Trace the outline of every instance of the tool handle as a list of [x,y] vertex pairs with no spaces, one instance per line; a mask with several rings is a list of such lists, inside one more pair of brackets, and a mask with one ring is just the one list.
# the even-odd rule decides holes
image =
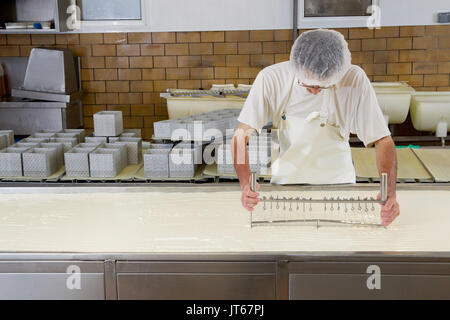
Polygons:
[[256,174],[255,172],[251,172],[251,178],[250,185],[251,191],[255,192],[256,190],[257,179]]
[[380,193],[381,191],[381,199],[379,199],[383,202],[386,202],[387,200],[387,191],[388,181],[388,177],[387,173],[382,173],[381,176],[380,189],[381,187]]

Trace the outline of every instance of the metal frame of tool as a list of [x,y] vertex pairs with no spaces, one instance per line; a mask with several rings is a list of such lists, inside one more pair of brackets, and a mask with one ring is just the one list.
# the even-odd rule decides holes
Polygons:
[[[318,199],[298,197],[282,198],[278,197],[267,197],[263,196],[261,200],[264,212],[270,207],[271,211],[276,204],[276,209],[280,209],[280,204],[282,204],[284,210],[293,211],[292,204],[296,204],[296,211],[303,209],[303,213],[307,210],[312,211],[312,204],[323,204],[325,211],[328,203],[331,211],[335,211],[333,205],[337,205],[337,212],[343,203],[345,212],[348,212],[347,204],[352,204],[350,210],[354,211],[354,205],[358,204],[358,211],[362,211],[364,206],[364,210],[367,214],[369,210],[368,205],[371,204],[371,211],[375,210],[374,203],[383,204],[387,201],[387,174],[382,172],[380,184],[380,191],[381,195],[380,200],[373,198],[359,198],[336,198],[332,197],[328,198]],[[317,218],[287,219],[273,219],[255,220],[253,210],[250,215],[250,227],[265,225],[301,223],[304,224],[309,223],[314,223],[317,228],[324,223],[340,224],[365,226],[384,227],[382,224],[368,222],[363,219],[359,220],[344,220],[332,217],[327,219]],[[251,190],[256,192],[257,175],[253,171],[251,174]],[[306,208],[306,204],[309,204],[309,209]]]

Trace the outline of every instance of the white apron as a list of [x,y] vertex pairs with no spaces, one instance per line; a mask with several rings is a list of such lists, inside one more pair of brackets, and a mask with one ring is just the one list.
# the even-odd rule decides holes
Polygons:
[[[326,120],[328,115],[328,103],[330,103],[329,92],[323,92],[327,95],[324,106],[318,106],[318,110],[310,113],[306,118],[283,114],[279,123],[278,136],[280,147],[279,155],[272,165],[272,178],[271,183],[278,184],[331,184],[356,183],[356,177],[349,142],[342,138],[338,127],[328,124]],[[335,90],[331,88],[326,90]]]

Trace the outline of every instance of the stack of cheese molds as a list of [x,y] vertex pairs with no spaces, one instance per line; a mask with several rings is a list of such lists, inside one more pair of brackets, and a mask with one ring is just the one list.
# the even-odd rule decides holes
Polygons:
[[127,158],[127,149],[125,145],[113,144],[109,143],[101,146],[89,154],[90,172],[90,176],[96,178],[111,178],[115,177],[128,165]]
[[212,136],[222,136],[226,135],[227,131],[233,132],[237,127],[238,121],[237,121],[240,111],[239,109],[223,109],[200,114],[188,116],[176,119],[172,119],[160,121],[154,123],[154,135],[155,139],[173,139],[171,138],[182,140],[208,140]]
[[173,143],[162,144],[164,143],[152,143],[149,147],[144,155],[144,172],[145,178],[154,179],[169,178],[169,161],[170,153],[173,147]]
[[23,170],[24,176],[29,177],[33,177],[46,178],[54,173],[58,170],[57,149],[53,148],[43,148],[33,148],[26,151],[22,154],[23,162]]
[[64,143],[52,140],[56,137],[64,139],[69,138],[78,141],[84,138],[84,129],[76,129],[72,130],[50,131],[40,131],[35,133],[27,138],[23,139],[19,142],[14,144],[14,133],[10,130],[4,130],[0,131],[0,137],[7,136],[8,148],[0,150],[0,176],[5,177],[19,177],[23,176],[28,177],[47,178],[59,170],[64,164],[64,153],[65,147]]
[[[123,125],[123,117],[121,111],[102,111],[94,114],[94,134],[86,138],[86,142],[91,143],[104,143],[103,149],[110,149],[108,150],[98,150],[94,151],[92,156],[90,156],[90,161],[98,161],[102,162],[106,165],[105,172],[101,172],[101,167],[97,167],[97,163],[94,163],[90,166],[95,169],[91,171],[91,177],[93,173],[95,177],[111,177],[111,174],[118,173],[128,165],[138,165],[142,160],[142,141],[140,129],[134,129],[124,130]],[[115,154],[111,149],[117,149],[120,145],[118,159]],[[122,153],[125,149],[125,155]]]
[[29,148],[19,147],[10,147],[0,150],[0,176],[5,177],[18,177],[23,176],[23,162],[22,157],[23,153],[29,150]]
[[[111,178],[116,177],[129,163],[138,164],[142,157],[141,129],[130,129],[126,130],[122,128],[118,136],[96,136],[86,137],[85,129],[69,129],[58,131],[43,130],[35,133],[15,144],[11,145],[15,136],[9,131],[0,131],[0,143],[6,141],[5,148],[0,149],[0,177],[18,177],[22,176],[29,177],[47,178],[65,166],[67,177],[78,177]],[[107,117],[103,128],[113,125],[114,129],[114,135],[118,132],[114,128],[122,126],[115,121],[111,123]],[[112,112],[116,118],[117,112]]]
[[0,176],[10,177],[11,176],[20,176],[23,174],[22,169],[22,165],[21,154],[29,148],[18,148],[12,147],[14,144],[14,132],[11,130],[0,130]]
[[[266,174],[271,165],[271,153],[272,145],[271,133],[264,130],[258,134],[254,133],[250,136],[247,148],[249,156],[250,171],[259,173],[260,174]],[[218,174],[236,174],[233,162],[233,158],[231,150],[231,141],[228,140],[218,146],[217,151],[217,170]]]
[[149,148],[144,155],[144,173],[145,177],[150,179],[173,178],[193,178],[198,168],[202,163],[202,154],[203,148],[202,144],[198,144],[189,142],[182,142],[174,146],[172,143],[165,144],[155,143],[151,144]]
[[169,177],[174,178],[190,178],[194,177],[197,169],[202,163],[202,153],[203,149],[201,144],[197,144],[188,142],[183,142],[176,145],[171,151],[169,161]]
[[89,177],[90,175],[89,154],[94,151],[98,147],[95,145],[91,147],[80,147],[78,146],[73,148],[64,154],[64,156],[66,167],[66,175],[70,177]]

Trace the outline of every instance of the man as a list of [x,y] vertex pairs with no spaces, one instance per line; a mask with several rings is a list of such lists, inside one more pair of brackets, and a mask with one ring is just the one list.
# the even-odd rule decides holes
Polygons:
[[232,142],[233,159],[242,190],[241,205],[250,212],[259,203],[258,193],[250,190],[250,174],[246,144],[253,131],[259,130],[271,120],[278,131],[280,155],[272,165],[272,183],[281,184],[328,184],[355,183],[356,179],[348,140],[350,133],[355,133],[366,146],[375,145],[377,166],[379,173],[388,173],[388,199],[381,209],[382,225],[389,225],[399,214],[399,206],[396,199],[397,162],[394,143],[377,101],[375,93],[367,76],[361,68],[351,64],[351,56],[347,43],[341,34],[332,30],[319,29],[303,33],[295,42],[291,50],[290,61],[276,64],[263,69],[257,76],[241,113],[238,119],[240,123]]

